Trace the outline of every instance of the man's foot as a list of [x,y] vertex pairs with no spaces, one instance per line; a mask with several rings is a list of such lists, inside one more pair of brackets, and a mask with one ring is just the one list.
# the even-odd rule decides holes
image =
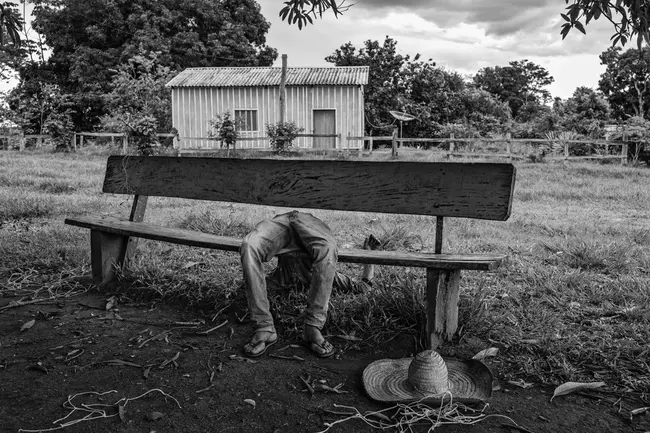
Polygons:
[[306,325],[303,334],[303,343],[317,356],[321,358],[328,358],[335,354],[336,350],[333,345],[326,340],[322,335],[319,329],[313,326]]
[[262,355],[266,352],[267,348],[277,343],[278,339],[277,333],[274,331],[256,331],[250,342],[244,346],[243,350],[245,355],[252,358],[258,357]]

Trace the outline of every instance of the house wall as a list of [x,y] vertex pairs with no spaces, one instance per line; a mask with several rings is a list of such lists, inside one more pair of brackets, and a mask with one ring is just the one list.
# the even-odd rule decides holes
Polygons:
[[[178,148],[183,149],[210,149],[219,147],[219,143],[208,138],[210,128],[209,121],[219,114],[229,110],[233,116],[236,109],[256,109],[258,113],[258,132],[240,132],[240,137],[262,137],[266,135],[265,124],[279,122],[279,89],[275,87],[227,87],[219,88],[197,87],[172,88],[172,107],[173,125],[179,132]],[[336,148],[359,148],[362,144],[361,140],[347,142],[347,136],[363,136],[364,126],[364,113],[363,90],[361,86],[287,86],[286,91],[286,120],[295,122],[299,127],[303,127],[305,135],[313,132],[313,109],[336,109],[336,129],[341,135],[336,144]],[[240,141],[236,143],[236,148],[268,148],[270,144],[268,140]],[[311,149],[313,139],[309,137],[301,137],[294,142],[294,146]]]

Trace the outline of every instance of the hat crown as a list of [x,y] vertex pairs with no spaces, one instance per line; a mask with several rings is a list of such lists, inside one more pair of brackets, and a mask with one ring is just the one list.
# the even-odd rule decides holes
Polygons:
[[410,364],[408,370],[408,381],[417,391],[433,394],[441,394],[449,391],[448,371],[444,359],[434,350],[426,350],[416,355]]

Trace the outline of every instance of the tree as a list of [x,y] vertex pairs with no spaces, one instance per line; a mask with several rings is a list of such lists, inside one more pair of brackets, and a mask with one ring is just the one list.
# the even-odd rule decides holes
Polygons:
[[127,62],[136,56],[156,52],[159,64],[176,71],[189,67],[206,66],[249,66],[270,65],[278,55],[276,50],[266,46],[266,34],[270,25],[261,14],[259,5],[253,0],[134,0],[130,1],[80,0],[36,0],[34,11],[34,27],[52,51],[48,61],[37,66],[37,73],[21,70],[21,80],[39,79],[60,86],[61,90],[73,98],[75,106],[73,118],[76,127],[82,129],[93,128],[108,111],[104,96],[112,91],[112,78],[119,65]]
[[358,50],[349,42],[343,45],[332,54],[326,57],[325,60],[338,66],[369,66],[369,81],[364,90],[366,122],[366,127],[369,132],[373,128],[385,127],[394,123],[394,119],[390,116],[389,110],[399,110],[399,96],[404,93],[403,67],[410,60],[410,56],[398,54],[396,49],[397,41],[387,36],[382,45],[378,41],[366,40],[363,47]]
[[21,64],[26,54],[25,45],[21,37],[20,32],[23,28],[24,23],[17,8],[17,4],[9,2],[4,2],[0,4],[0,80],[7,80]]
[[155,131],[168,131],[172,130],[171,105],[171,95],[164,85],[172,78],[173,74],[169,67],[160,65],[157,53],[149,53],[144,55],[136,55],[125,63],[119,66],[111,81],[111,92],[104,96],[104,101],[108,114],[101,118],[101,127],[106,130],[126,133],[132,138],[134,143],[142,154],[153,154],[153,148],[159,144]]
[[18,47],[21,45],[21,40],[20,31],[23,27],[23,20],[17,8],[18,4],[10,2],[0,3],[0,47],[4,47],[4,45],[10,42],[13,46]]
[[605,123],[610,119],[610,108],[607,100],[593,89],[582,86],[575,89],[573,94],[566,102],[563,107],[564,116],[562,122],[563,127],[567,130],[576,132],[583,135],[599,138],[603,135]]
[[622,120],[632,116],[646,118],[648,114],[648,103],[650,87],[650,48],[646,47],[640,50],[636,49],[630,49],[624,52],[618,47],[611,47],[600,55],[601,64],[605,65],[606,69],[599,81],[599,89],[606,97],[613,111],[613,117]]
[[546,69],[525,59],[520,61],[511,61],[508,66],[502,67],[498,66],[482,68],[473,78],[474,83],[477,87],[494,95],[500,100],[508,104],[512,112],[512,117],[517,118],[521,113],[529,112],[550,99],[550,92],[544,88],[555,80]]
[[565,22],[562,27],[561,32],[563,40],[572,28],[577,28],[581,33],[586,34],[584,26],[595,20],[604,17],[614,25],[615,31],[611,38],[615,47],[619,43],[623,46],[630,40],[635,37],[639,50],[643,41],[650,44],[650,3],[644,0],[565,0],[566,4],[572,2],[566,9],[568,13],[560,15]]
[[346,5],[344,0],[338,5],[335,0],[289,0],[284,2],[285,6],[281,10],[279,15],[283,21],[287,20],[289,24],[297,24],[300,30],[308,23],[313,24],[313,18],[322,18],[324,12],[330,10],[337,17],[349,9],[352,5]]

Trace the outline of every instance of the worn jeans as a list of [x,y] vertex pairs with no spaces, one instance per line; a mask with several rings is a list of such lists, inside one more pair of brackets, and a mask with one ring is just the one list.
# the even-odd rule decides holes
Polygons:
[[337,257],[337,244],[334,236],[326,224],[312,215],[296,211],[292,211],[260,222],[244,239],[240,249],[247,299],[252,321],[258,330],[274,331],[273,319],[270,311],[267,293],[266,277],[262,262],[267,262],[280,253],[302,250],[307,252],[312,258],[312,271],[310,287],[307,296],[307,308],[305,312],[305,324],[322,329],[326,321],[329,301],[336,271]]

